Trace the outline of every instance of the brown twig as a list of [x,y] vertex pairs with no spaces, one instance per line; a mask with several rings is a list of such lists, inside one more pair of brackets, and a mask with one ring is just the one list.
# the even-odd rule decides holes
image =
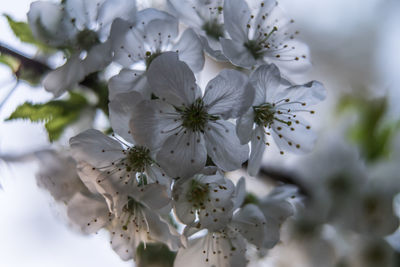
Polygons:
[[310,197],[311,195],[309,190],[294,173],[284,172],[276,170],[263,167],[262,167],[259,172],[258,176],[261,178],[266,179],[266,178],[279,182],[286,184],[294,185],[299,189],[299,193],[304,196],[306,197]]
[[9,47],[6,45],[0,42],[0,54],[5,54],[13,57],[19,60],[21,65],[25,68],[33,70],[38,73],[42,74],[51,70],[51,68],[46,64],[37,60],[28,57],[21,52]]

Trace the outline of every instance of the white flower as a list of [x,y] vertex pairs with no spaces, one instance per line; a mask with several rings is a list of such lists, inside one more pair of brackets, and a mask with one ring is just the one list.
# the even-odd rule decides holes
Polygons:
[[66,203],[77,193],[87,190],[85,186],[79,178],[76,169],[76,163],[72,158],[54,151],[42,151],[34,153],[39,163],[39,170],[35,175],[38,186],[48,191],[56,201]]
[[168,0],[169,5],[171,6],[173,10],[184,23],[193,29],[198,33],[206,52],[215,59],[222,61],[228,61],[222,52],[222,48],[218,38],[227,36],[223,22],[223,0],[212,1],[208,0],[203,0],[199,1],[193,0],[187,0],[183,1],[179,0]]
[[220,38],[221,43],[224,55],[235,65],[248,68],[262,64],[266,62],[276,64],[282,71],[285,74],[295,71],[303,70],[309,66],[309,60],[308,49],[306,45],[296,40],[297,31],[292,29],[293,20],[286,19],[275,0],[257,1],[252,1],[250,8],[246,0],[230,0],[224,2],[223,8],[225,28],[231,38]]
[[283,84],[284,80],[280,76],[279,70],[274,64],[269,65],[263,65],[256,69],[251,76],[251,82],[256,91],[256,94],[252,108],[244,115],[239,118],[237,122],[237,134],[243,145],[251,141],[251,152],[249,160],[249,174],[253,176],[257,174],[261,164],[262,156],[266,146],[270,144],[268,139],[271,134],[273,139],[281,151],[281,155],[286,151],[297,153],[309,152],[312,148],[315,140],[315,135],[306,121],[300,117],[300,113],[307,113],[314,114],[314,111],[307,108],[310,106],[316,104],[325,98],[325,90],[322,84],[316,81],[313,81],[303,85],[287,86]]
[[297,195],[297,188],[293,186],[287,186],[279,186],[275,188],[265,197],[260,200],[257,205],[264,215],[266,220],[265,228],[267,228],[265,232],[265,238],[263,244],[263,248],[269,249],[275,246],[280,240],[280,228],[286,219],[294,214],[294,206],[287,199],[292,198]]
[[110,91],[110,100],[112,100],[114,95],[135,90],[139,91],[144,97],[150,99],[150,94],[148,91],[146,77],[144,76],[145,70],[149,68],[151,62],[161,54],[167,51],[178,51],[179,59],[188,64],[191,69],[196,72],[200,71],[203,67],[204,61],[203,47],[196,33],[190,29],[185,30],[179,37],[178,20],[170,14],[154,9],[149,8],[138,12],[135,23],[131,23],[121,20],[116,20],[112,27],[111,34],[112,46],[114,53],[113,60],[119,63],[124,67],[119,74],[111,78],[109,85]]
[[[231,222],[223,229],[216,231],[209,231],[205,236],[189,240],[188,244],[186,248],[180,248],[177,254],[174,265],[175,267],[187,266],[188,261],[192,263],[192,266],[214,266],[229,267],[234,266],[241,267],[247,265],[247,260],[245,255],[246,251],[246,240],[259,248],[263,243],[265,227],[264,226],[266,222],[264,217],[260,210],[254,204],[249,204],[239,210],[233,217]],[[184,234],[190,235],[197,229],[186,228]]]
[[203,48],[200,41],[194,31],[190,29],[185,30],[179,38],[178,21],[175,17],[165,12],[150,8],[138,12],[136,20],[134,24],[118,19],[114,24],[111,32],[114,55],[113,60],[119,63],[125,67],[133,67],[137,69],[142,65],[142,70],[149,67],[151,62],[160,54],[167,51],[175,51],[179,54],[179,58],[190,66],[193,71],[198,72],[203,68],[204,62]]
[[138,185],[143,185],[151,183],[158,183],[166,185],[169,187],[171,180],[160,168],[155,161],[151,158],[149,149],[143,146],[128,145],[117,140],[109,137],[103,134],[98,130],[90,129],[70,139],[70,143],[72,155],[77,161],[83,161],[88,163],[96,170],[102,172],[102,175],[97,179],[97,183],[100,184],[108,180],[125,185],[130,188],[134,188]]
[[241,145],[235,132],[233,124],[225,120],[231,118],[236,118],[245,112],[252,103],[254,90],[249,84],[247,76],[237,71],[231,70],[224,70],[216,77],[208,83],[203,97],[195,81],[193,73],[185,63],[179,61],[176,53],[164,53],[155,59],[147,72],[147,77],[151,90],[160,99],[156,100],[144,101],[135,106],[131,121],[131,132],[137,143],[142,144],[157,152],[156,160],[171,177],[178,177],[185,178],[190,177],[204,168],[208,155],[219,168],[226,171],[237,169],[247,159],[248,145]]
[[[57,97],[84,79],[89,74],[104,69],[111,61],[111,45],[107,40],[111,25],[114,19],[118,17],[128,19],[135,15],[136,9],[135,0],[69,0],[59,4],[39,1],[32,3],[28,16],[28,21],[33,33],[36,38],[51,46],[68,51],[65,55],[69,58],[64,65],[47,74],[43,82],[45,89],[51,92]],[[86,52],[86,56],[82,59],[82,52]]]
[[[176,233],[162,217],[157,212],[166,207],[168,207],[170,199],[168,197],[164,186],[155,184],[144,186],[140,188],[136,187],[127,190],[123,188],[114,187],[114,183],[104,183],[100,185],[96,182],[97,177],[101,176],[101,172],[94,170],[91,165],[84,162],[80,162],[78,169],[80,177],[84,179],[85,184],[91,184],[98,191],[94,191],[90,194],[76,194],[68,204],[68,214],[72,221],[79,226],[83,232],[90,233],[96,232],[101,228],[106,228],[110,231],[112,236],[110,243],[112,247],[124,261],[134,258],[137,246],[142,242],[146,244],[148,242],[162,242],[167,244],[171,249],[176,250],[180,243],[179,238]],[[118,197],[110,197],[110,195]]]
[[[300,163],[299,172],[306,187],[314,190],[308,190],[311,194],[307,207],[301,214],[308,221],[315,224],[328,223],[339,229],[350,230],[363,235],[385,236],[395,231],[399,224],[399,220],[393,209],[393,199],[400,190],[400,185],[397,178],[398,168],[390,170],[388,162],[380,166],[374,163],[373,168],[366,169],[365,164],[360,157],[358,149],[347,142],[343,142],[343,136],[330,134],[320,141],[321,146],[312,154],[304,158]],[[398,161],[394,161],[394,166],[398,166]]]
[[[192,178],[183,180],[179,180],[174,184],[173,193],[173,204],[176,215],[181,222],[188,225],[196,225],[197,227],[206,228],[212,231],[224,228],[230,220],[232,216],[234,200],[233,200],[235,189],[233,183],[219,172],[212,174],[197,174]],[[195,220],[197,216],[199,220]]]

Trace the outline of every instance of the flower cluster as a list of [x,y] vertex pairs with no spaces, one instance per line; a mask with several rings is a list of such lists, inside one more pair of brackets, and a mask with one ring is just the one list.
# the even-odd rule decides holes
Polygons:
[[[95,129],[86,130],[70,139],[71,156],[76,164],[76,170],[83,185],[67,199],[68,215],[84,232],[93,233],[104,227],[111,233],[111,246],[123,260],[136,258],[136,249],[141,243],[160,242],[177,252],[174,266],[187,266],[188,260],[199,266],[246,266],[246,249],[249,244],[261,250],[270,249],[279,241],[279,227],[294,211],[289,199],[298,193],[292,187],[278,187],[263,199],[255,201],[246,201],[245,179],[241,178],[236,185],[224,174],[240,169],[246,161],[250,176],[256,176],[260,168],[265,148],[274,142],[282,155],[286,152],[301,153],[312,150],[315,137],[310,125],[301,115],[316,113],[309,107],[325,99],[325,88],[315,80],[299,86],[289,82],[290,76],[310,64],[306,45],[296,40],[297,31],[293,29],[293,21],[286,18],[274,0],[258,1],[233,0],[219,1],[168,1],[169,12],[150,8],[137,10],[134,1],[114,0],[66,0],[59,4],[44,2],[34,2],[28,15],[33,34],[48,45],[66,50],[67,61],[64,65],[49,73],[44,80],[44,87],[57,96],[85,78],[88,74],[102,70],[112,62],[120,67],[120,72],[109,80],[108,111],[113,134],[109,136]],[[196,74],[203,70],[205,60],[204,51],[214,59],[231,63],[231,67],[221,71],[202,88],[196,83]],[[176,221],[184,226],[183,234],[179,234],[171,221]],[[185,30],[180,32],[179,22],[185,23]]]

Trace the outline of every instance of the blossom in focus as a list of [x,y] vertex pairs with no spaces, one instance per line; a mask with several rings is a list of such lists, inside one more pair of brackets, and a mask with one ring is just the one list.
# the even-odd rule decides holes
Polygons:
[[227,224],[231,218],[233,213],[235,188],[232,182],[223,176],[219,171],[215,173],[205,174],[197,174],[193,177],[183,180],[179,180],[175,183],[172,195],[174,200],[173,204],[175,213],[178,219],[183,223],[187,225],[193,225],[211,230],[223,228]]
[[[257,247],[261,247],[264,242],[266,221],[261,211],[254,204],[248,204],[236,212],[230,222],[223,228],[218,230],[210,231],[202,237],[194,238],[189,240],[186,248],[180,248],[176,257],[174,265],[178,267],[182,266],[186,266],[187,262],[193,262],[193,266],[221,266],[225,267],[232,266],[245,266],[247,262],[246,255],[246,251],[247,241]],[[184,234],[190,235],[197,231],[189,228],[185,230]]]
[[251,151],[248,170],[250,175],[255,176],[258,172],[265,147],[270,145],[270,137],[271,135],[282,155],[286,151],[296,153],[300,153],[309,152],[312,148],[315,141],[315,135],[311,129],[311,127],[305,120],[301,118],[301,113],[315,114],[313,110],[307,108],[325,99],[325,89],[321,83],[313,81],[303,85],[291,85],[281,78],[279,70],[274,64],[270,65],[262,65],[253,72],[250,79],[252,84],[256,91],[254,101],[251,108],[242,116],[238,119],[236,128],[238,136],[243,145],[251,141]]
[[143,146],[137,145],[129,145],[107,136],[97,130],[90,129],[70,139],[70,143],[72,155],[77,162],[85,162],[91,165],[93,169],[100,171],[101,173],[97,179],[97,184],[100,184],[107,180],[124,185],[129,188],[135,188],[135,187],[152,183],[163,184],[169,188],[171,180],[161,169],[155,161],[151,157],[149,149]]
[[165,212],[165,207],[168,208],[170,200],[166,191],[166,187],[158,184],[154,184],[146,185],[141,187],[123,188],[109,180],[101,184],[97,183],[97,179],[101,176],[101,172],[94,170],[92,166],[84,162],[80,162],[77,167],[79,175],[84,182],[94,188],[90,194],[77,193],[71,200],[68,205],[68,216],[76,225],[80,226],[81,230],[86,233],[93,233],[102,228],[108,229],[111,234],[111,239],[110,243],[112,247],[123,260],[128,260],[135,257],[136,247],[142,242],[145,244],[149,242],[162,242],[169,245],[170,249],[176,250],[180,243],[178,235],[175,231],[161,215]]
[[202,170],[206,164],[207,156],[211,158],[215,165],[225,171],[237,169],[247,158],[248,148],[247,144],[241,145],[235,131],[234,125],[226,120],[230,118],[237,118],[247,110],[253,101],[254,90],[248,82],[247,76],[235,70],[224,70],[207,84],[203,97],[195,81],[193,73],[184,62],[179,61],[177,53],[164,53],[155,59],[147,72],[147,77],[152,93],[159,99],[153,100],[146,100],[135,106],[130,124],[131,132],[137,143],[148,147],[157,153],[156,160],[170,177],[187,178]]
[[150,98],[150,94],[146,91],[147,87],[146,81],[145,70],[148,69],[152,61],[161,54],[168,51],[177,52],[180,60],[186,63],[194,72],[198,72],[202,70],[204,63],[204,58],[203,47],[196,33],[191,29],[186,29],[180,36],[178,26],[179,22],[175,17],[165,12],[150,8],[139,11],[137,14],[136,21],[132,23],[119,19],[114,22],[111,32],[111,37],[112,49],[114,52],[113,60],[124,67],[119,74],[111,78],[110,83],[110,100],[116,94],[130,91],[137,90],[145,97]]

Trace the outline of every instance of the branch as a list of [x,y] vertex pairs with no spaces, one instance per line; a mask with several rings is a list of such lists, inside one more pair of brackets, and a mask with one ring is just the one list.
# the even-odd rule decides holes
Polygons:
[[[273,181],[296,186],[299,190],[300,194],[306,197],[311,197],[310,191],[301,181],[298,177],[298,176],[293,173],[289,172],[284,172],[280,170],[262,167],[261,167],[257,176],[258,178],[265,179],[273,180]],[[242,167],[243,169],[247,169],[248,162],[247,161],[243,163]]]
[[29,57],[25,55],[21,52],[9,47],[6,45],[0,42],[0,52],[1,54],[5,54],[13,57],[19,60],[22,67],[33,70],[38,73],[42,74],[51,70],[51,68],[46,64],[37,60],[29,58]]
[[281,182],[285,184],[289,184],[294,185],[299,188],[299,193],[306,197],[311,197],[310,191],[309,190],[300,180],[295,174],[287,172],[277,171],[279,170],[270,169],[263,167],[262,167],[259,172],[258,176],[261,178],[266,179],[270,179],[274,181]]

